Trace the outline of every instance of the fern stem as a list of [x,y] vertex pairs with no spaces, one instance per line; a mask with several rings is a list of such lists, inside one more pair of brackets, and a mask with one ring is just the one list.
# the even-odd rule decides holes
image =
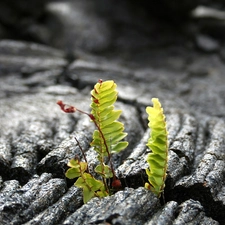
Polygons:
[[91,114],[94,119],[93,121],[99,132],[103,140],[104,144],[106,148],[106,153],[107,151],[108,158],[110,165],[111,170],[113,174],[113,178],[115,179],[116,177],[113,165],[111,158],[111,155],[109,151],[108,146],[106,142],[106,140],[103,133],[102,132],[95,119],[93,115]]
[[77,143],[79,148],[80,148],[82,155],[84,159],[87,164],[87,171],[89,174],[89,169],[87,159],[85,154],[79,142],[76,137],[75,135],[74,137]]

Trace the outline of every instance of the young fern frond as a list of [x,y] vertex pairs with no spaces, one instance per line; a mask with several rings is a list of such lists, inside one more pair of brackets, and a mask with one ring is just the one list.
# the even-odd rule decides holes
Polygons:
[[114,110],[114,105],[112,105],[116,102],[118,93],[116,90],[117,85],[111,80],[103,82],[100,82],[96,84],[91,92],[92,98],[92,102],[91,107],[92,109],[91,114],[94,116],[98,129],[94,131],[93,140],[91,144],[95,149],[101,156],[108,156],[113,153],[118,153],[126,148],[129,142],[124,141],[120,141],[128,134],[123,132],[125,126],[121,122],[116,121],[121,116],[122,110]]
[[152,99],[153,107],[146,107],[146,111],[148,114],[148,118],[149,122],[148,125],[150,129],[150,137],[148,140],[147,146],[149,147],[152,152],[148,154],[147,159],[149,166],[146,170],[148,177],[148,181],[150,182],[145,184],[145,188],[149,189],[159,197],[160,197],[165,185],[166,174],[168,162],[168,133],[166,128],[165,115],[163,114],[163,110],[159,101],[156,97]]
[[74,184],[76,186],[83,189],[83,199],[84,203],[85,203],[94,197],[103,197],[108,196],[108,192],[105,189],[104,183],[101,181],[96,179],[90,174],[86,172],[88,167],[86,162],[81,162],[77,159],[71,159],[68,164],[69,168],[70,167],[66,172],[66,177],[70,179],[73,179],[79,177]]
[[[128,133],[124,133],[124,125],[120,122],[117,121],[122,111],[120,110],[114,110],[114,103],[116,102],[118,93],[116,90],[117,86],[113,80],[109,80],[104,82],[101,81],[95,85],[93,90],[91,92],[92,98],[92,102],[91,106],[92,110],[91,113],[95,119],[93,121],[98,129],[93,132],[93,140],[91,143],[91,145],[98,154],[98,158],[100,163],[95,169],[95,171],[106,178],[115,178],[114,170],[111,161],[111,155],[114,153],[118,153],[123,150],[128,146],[128,142],[124,141],[120,141],[126,137]],[[107,156],[110,166],[104,164],[104,159]]]

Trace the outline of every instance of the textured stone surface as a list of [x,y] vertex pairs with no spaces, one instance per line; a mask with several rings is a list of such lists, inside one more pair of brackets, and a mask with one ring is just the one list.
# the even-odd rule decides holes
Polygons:
[[118,192],[113,196],[102,199],[100,203],[96,198],[91,201],[87,204],[83,206],[73,214],[65,220],[63,224],[86,224],[88,223],[93,224],[97,224],[105,222],[109,222],[112,224],[143,224],[143,222],[147,220],[147,218],[151,217],[156,210],[160,207],[159,200],[151,193],[147,191],[142,187],[137,189],[126,189],[123,191]]

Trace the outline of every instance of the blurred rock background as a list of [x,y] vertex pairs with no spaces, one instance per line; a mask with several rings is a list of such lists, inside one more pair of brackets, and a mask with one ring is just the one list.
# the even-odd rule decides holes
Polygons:
[[[222,41],[224,36],[223,26],[224,14],[224,1],[212,1],[202,0],[192,1],[184,0],[180,1],[176,0],[168,1],[169,0],[151,1],[141,0],[137,2],[133,0],[127,0],[123,1],[115,0],[97,0],[92,2],[87,0],[63,1],[42,0],[38,1],[28,1],[24,0],[16,1],[10,0],[0,2],[0,37],[6,39],[22,40],[31,41],[48,45],[56,48],[60,48],[70,54],[80,50],[91,52],[104,52],[111,53],[117,51],[138,49],[140,51],[147,47],[165,46],[174,43],[183,45],[195,41],[203,50],[210,51],[216,50],[216,45],[217,41]],[[211,44],[208,50],[206,46],[208,42]],[[201,35],[206,35],[208,38],[202,38]]]

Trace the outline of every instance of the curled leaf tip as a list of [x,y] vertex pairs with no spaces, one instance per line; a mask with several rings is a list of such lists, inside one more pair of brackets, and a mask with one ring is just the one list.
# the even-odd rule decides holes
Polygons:
[[60,100],[56,102],[58,103],[57,104],[60,106],[61,110],[65,112],[66,113],[72,113],[76,112],[76,108],[73,106],[65,104]]

